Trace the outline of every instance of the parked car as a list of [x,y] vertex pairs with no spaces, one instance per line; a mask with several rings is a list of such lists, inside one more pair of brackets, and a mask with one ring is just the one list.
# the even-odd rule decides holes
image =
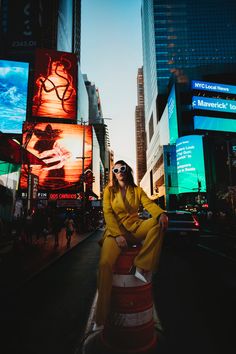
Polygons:
[[188,211],[176,210],[172,211],[167,212],[169,220],[168,228],[165,237],[165,243],[170,244],[178,245],[180,243],[193,246],[197,244],[199,240],[200,232],[200,226],[198,221],[197,216]]

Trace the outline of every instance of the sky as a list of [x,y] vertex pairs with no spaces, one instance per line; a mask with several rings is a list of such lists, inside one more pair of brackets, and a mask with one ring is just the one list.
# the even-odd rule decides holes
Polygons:
[[102,107],[103,116],[113,120],[105,120],[109,133],[111,148],[114,152],[114,160],[124,159],[133,169],[135,174],[136,168],[136,151],[135,128],[135,108],[137,104],[137,78],[138,68],[143,66],[142,51],[141,28],[141,0],[82,0],[81,11],[81,70],[83,74],[87,74],[88,80],[94,83],[99,91]]

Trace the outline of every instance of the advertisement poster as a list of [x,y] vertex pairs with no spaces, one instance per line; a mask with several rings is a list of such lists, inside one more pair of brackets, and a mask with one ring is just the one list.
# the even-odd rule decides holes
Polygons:
[[205,166],[204,157],[202,136],[198,135],[189,135],[177,139],[176,144],[177,173],[178,177],[178,187],[179,193],[202,192],[206,192]]
[[22,124],[26,119],[27,95],[28,85],[29,63],[4,60],[0,60],[0,131],[4,133],[13,133],[22,134]]
[[[26,122],[23,127],[23,145],[27,146],[27,150],[31,152],[46,163],[48,166],[30,165],[31,172],[39,178],[38,190],[69,190],[74,188],[81,181],[81,177],[83,170],[83,160],[84,162],[84,171],[92,166],[92,130],[91,126],[71,124],[45,123],[32,123]],[[28,166],[23,163],[21,171],[20,188],[27,189]]]
[[75,54],[42,49],[37,49],[36,52],[35,73],[34,84],[34,92],[32,110],[32,115],[35,117],[42,117],[59,118],[72,120],[76,120],[76,103],[77,71],[77,59]]

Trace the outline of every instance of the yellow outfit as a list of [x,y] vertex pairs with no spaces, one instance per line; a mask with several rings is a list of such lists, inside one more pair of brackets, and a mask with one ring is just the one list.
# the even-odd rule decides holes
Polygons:
[[[122,251],[115,241],[115,237],[123,235],[128,242],[132,243],[144,241],[141,249],[139,253],[135,258],[134,265],[148,271],[152,271],[156,269],[159,259],[163,238],[163,234],[160,229],[157,219],[164,210],[162,209],[151,200],[148,197],[141,187],[136,187],[128,186],[124,200],[119,189],[116,193],[112,187],[107,186],[104,190],[103,201],[103,209],[106,226],[102,242],[102,247],[99,265],[98,280],[98,297],[96,309],[96,316],[95,320],[98,325],[103,325],[107,317],[109,310],[110,298],[112,286],[112,268],[121,252]],[[138,217],[138,211],[141,204],[153,217],[144,221]]]

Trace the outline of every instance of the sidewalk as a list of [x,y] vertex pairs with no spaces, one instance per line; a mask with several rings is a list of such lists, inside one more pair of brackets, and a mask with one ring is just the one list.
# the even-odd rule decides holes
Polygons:
[[37,241],[34,235],[32,244],[25,244],[20,240],[14,242],[13,240],[5,241],[5,243],[0,244],[0,296],[4,296],[12,292],[39,273],[56,260],[65,254],[71,249],[93,234],[97,230],[95,230],[81,234],[75,233],[72,235],[70,247],[68,249],[65,231],[63,227],[58,236],[58,245],[55,249],[55,241],[53,235],[48,235],[45,241],[44,237],[42,237]]

